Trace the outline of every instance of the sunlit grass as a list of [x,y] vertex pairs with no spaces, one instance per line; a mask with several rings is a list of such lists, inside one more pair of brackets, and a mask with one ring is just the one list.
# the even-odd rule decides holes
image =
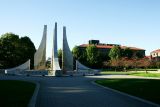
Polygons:
[[[100,73],[103,75],[132,75],[136,76],[149,77],[160,77],[160,73],[156,73],[144,72],[140,71],[142,72],[135,72],[137,71],[133,72],[128,72],[130,71],[126,72],[120,71],[122,72],[118,71],[120,72],[109,71],[105,71]],[[156,72],[156,71],[155,70],[155,72]]]
[[133,74],[129,74],[132,75],[138,76],[149,77],[160,77],[160,73],[131,73]]

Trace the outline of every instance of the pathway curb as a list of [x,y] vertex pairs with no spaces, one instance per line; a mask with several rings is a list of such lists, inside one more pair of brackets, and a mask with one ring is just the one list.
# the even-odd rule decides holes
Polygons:
[[40,87],[40,83],[38,82],[31,82],[36,84],[36,87],[33,94],[32,98],[31,98],[29,103],[28,106],[29,107],[35,107],[36,103],[36,101],[38,93]]
[[156,107],[160,107],[160,105],[157,104],[147,100],[134,96],[128,94],[114,89],[100,85],[96,83],[94,82],[96,81],[92,81],[91,83],[98,86],[106,89],[120,94],[126,96],[127,96],[134,99],[141,101],[145,103],[147,103]]

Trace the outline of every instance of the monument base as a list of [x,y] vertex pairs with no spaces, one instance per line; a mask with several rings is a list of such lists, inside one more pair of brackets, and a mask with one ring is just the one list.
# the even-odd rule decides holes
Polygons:
[[83,76],[96,75],[100,75],[100,72],[97,70],[79,70],[77,71],[67,71],[67,75],[72,76]]
[[63,76],[62,70],[55,70],[54,73],[55,71],[55,76],[59,77]]
[[30,76],[44,76],[48,75],[48,71],[46,70],[27,70],[25,72],[24,70],[21,74],[23,75]]

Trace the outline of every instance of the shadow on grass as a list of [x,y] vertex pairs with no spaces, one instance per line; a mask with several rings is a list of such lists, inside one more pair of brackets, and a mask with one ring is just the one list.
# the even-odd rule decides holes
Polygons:
[[27,107],[28,104],[30,99],[32,96],[35,88],[35,84],[33,83],[23,81],[11,80],[0,80],[0,103],[1,101],[0,106],[3,107]]
[[149,100],[156,103],[160,104],[160,80],[148,79],[106,79],[104,80],[96,80],[95,82],[101,85],[115,89],[132,95],[143,98],[144,99]]

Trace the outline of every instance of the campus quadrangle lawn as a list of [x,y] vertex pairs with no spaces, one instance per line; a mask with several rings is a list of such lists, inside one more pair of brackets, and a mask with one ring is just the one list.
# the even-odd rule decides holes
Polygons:
[[0,80],[0,107],[27,107],[28,104],[30,99],[32,96],[35,88],[35,84],[33,83],[21,81],[13,80]]
[[160,77],[160,73],[153,73],[139,72],[121,72],[123,71],[119,72],[112,72],[114,71],[110,72],[112,71],[108,72],[110,71],[104,71],[106,72],[102,72],[99,74],[106,75],[131,75],[136,76],[149,77]]
[[128,74],[131,75],[137,76],[148,77],[160,77],[160,73],[131,73],[133,74]]
[[140,97],[144,99],[149,100],[156,103],[160,104],[160,80],[150,79],[107,79],[103,80],[96,80],[95,82],[101,85],[115,89],[120,91],[123,92],[127,93],[134,96]]

